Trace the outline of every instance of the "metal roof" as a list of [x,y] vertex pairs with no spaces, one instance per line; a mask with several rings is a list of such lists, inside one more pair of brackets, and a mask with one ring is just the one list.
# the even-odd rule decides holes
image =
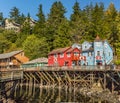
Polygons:
[[23,51],[24,50],[19,50],[17,51],[13,51],[8,53],[0,54],[0,59],[4,59],[9,58]]
[[47,55],[49,55],[57,53],[62,53],[69,49],[70,48],[72,47],[64,47],[66,48],[62,48],[56,49],[52,51]]
[[44,57],[40,58],[38,58],[30,61],[26,63],[23,64],[28,64],[41,63],[48,63],[48,59]]

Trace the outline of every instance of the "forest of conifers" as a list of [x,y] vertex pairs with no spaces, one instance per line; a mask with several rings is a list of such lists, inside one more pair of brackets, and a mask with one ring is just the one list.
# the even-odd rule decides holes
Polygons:
[[[36,15],[38,18],[34,27],[32,29],[31,27],[28,19],[28,23],[24,23],[24,22],[26,18],[30,19],[30,15],[29,12],[27,16],[26,16],[22,13],[21,13],[17,7],[13,7],[10,11],[9,14],[9,18],[17,23],[21,24],[21,28],[20,32],[9,31],[1,28],[0,31],[0,53],[11,52],[9,51],[18,50],[24,50],[25,54],[31,59],[33,59],[41,57],[47,57],[48,53],[52,50],[58,48],[67,47],[65,46],[70,46],[74,43],[81,43],[84,41],[93,41],[97,35],[103,40],[107,39],[113,48],[115,54],[117,59],[116,63],[120,63],[119,59],[120,57],[120,11],[118,11],[115,7],[113,3],[109,3],[111,4],[106,8],[104,8],[104,4],[102,3],[96,3],[94,6],[92,3],[88,5],[82,9],[80,8],[80,4],[76,1],[73,6],[73,11],[69,18],[65,17],[65,13],[68,11],[60,1],[57,1],[53,3],[47,16],[46,17],[42,9],[42,5],[40,4],[38,8],[38,12]],[[4,23],[5,17],[4,19],[3,14],[1,11],[0,16],[0,22]]]

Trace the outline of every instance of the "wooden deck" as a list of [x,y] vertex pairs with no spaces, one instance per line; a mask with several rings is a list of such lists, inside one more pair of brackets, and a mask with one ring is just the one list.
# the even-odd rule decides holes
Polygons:
[[71,71],[75,72],[73,71],[89,72],[93,72],[100,71],[98,72],[102,71],[100,72],[112,71],[116,71],[120,72],[120,69],[117,67],[113,69],[112,67],[112,70],[110,66],[98,66],[100,67],[96,66],[71,66],[67,67],[69,66],[58,67],[58,66],[49,67],[45,66],[47,67],[41,67],[25,68],[9,69],[0,69],[0,82],[10,81],[14,80],[23,79],[23,72],[33,72],[37,71],[35,72],[39,71],[38,72],[42,71],[46,72],[44,71],[49,72],[49,71],[53,72],[57,72],[61,71],[66,72],[64,71],[70,72],[68,71],[73,72]]
[[117,89],[119,92],[120,88],[120,68],[118,67],[113,68],[110,66],[83,66],[63,67],[59,67],[56,66],[52,67],[38,67],[30,68],[8,69],[0,70],[0,83],[4,82],[13,81],[21,79],[23,79],[23,82],[27,83],[38,84],[41,86],[51,86],[51,85],[64,87],[69,86],[76,86],[81,87],[81,86],[85,87],[85,86],[90,88],[96,83],[101,83],[101,84],[104,90],[105,89],[109,87],[111,91],[113,91]]
[[16,80],[21,79],[23,79],[23,70],[21,69],[1,69],[0,72],[0,82],[4,82]]
[[57,67],[53,66],[55,67],[46,67],[28,68],[23,68],[24,78],[24,82],[29,84],[30,83],[34,84],[38,84],[42,87],[46,86],[50,86],[63,87],[70,86],[75,87],[73,86],[81,87],[92,88],[93,85],[97,85],[100,84],[103,89],[108,89],[112,92],[117,91],[117,93],[120,89],[120,68],[118,67],[113,68],[110,66],[83,66],[63,67]]
[[37,67],[27,68],[23,68],[23,71],[27,71],[25,72],[30,71],[28,72],[32,71],[30,72],[39,71],[120,71],[120,68],[119,67],[111,68],[111,66],[71,66],[67,67],[69,66],[58,67],[58,66],[49,67],[45,66],[47,67]]

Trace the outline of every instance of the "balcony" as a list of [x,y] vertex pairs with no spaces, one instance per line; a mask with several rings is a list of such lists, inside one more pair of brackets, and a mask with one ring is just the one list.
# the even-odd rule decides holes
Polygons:
[[78,55],[74,55],[71,57],[71,61],[72,60],[78,61],[80,56]]

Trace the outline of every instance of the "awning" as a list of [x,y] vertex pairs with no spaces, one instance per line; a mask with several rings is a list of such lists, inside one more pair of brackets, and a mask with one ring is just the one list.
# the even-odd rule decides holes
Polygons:
[[96,62],[102,62],[102,60],[96,60]]

